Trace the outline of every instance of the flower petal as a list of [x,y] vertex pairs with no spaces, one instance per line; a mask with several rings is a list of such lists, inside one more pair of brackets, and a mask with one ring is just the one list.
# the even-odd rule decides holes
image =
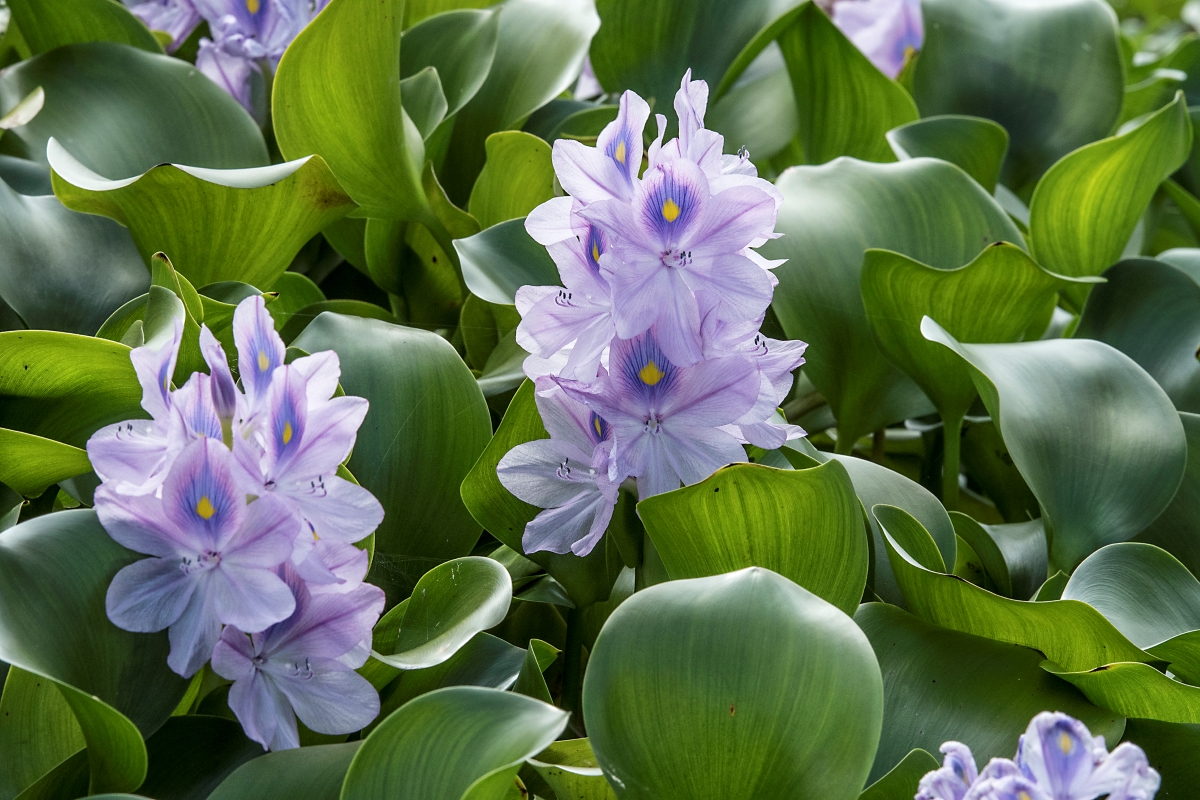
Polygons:
[[181,570],[179,559],[147,558],[136,562],[120,570],[110,583],[106,596],[106,609],[110,620],[119,627],[129,631],[152,632],[163,630],[177,621],[183,613],[196,588],[196,580]]
[[321,541],[329,540],[350,543],[359,541],[376,529],[384,518],[384,509],[371,492],[335,475],[317,477],[306,483],[278,487],[274,494],[290,503],[308,523],[310,528]]
[[162,495],[165,520],[177,530],[179,539],[193,543],[197,551],[218,550],[240,529],[245,513],[245,492],[236,484],[232,472],[232,453],[217,440],[204,438],[190,444],[180,453],[164,481]]
[[275,331],[273,319],[265,308],[265,302],[261,296],[255,295],[242,300],[234,312],[233,330],[238,352],[238,367],[246,397],[252,410],[256,410],[265,399],[274,369],[284,363],[285,348],[282,340]]
[[502,484],[514,495],[524,501],[543,508],[555,508],[575,502],[580,496],[597,490],[590,464],[590,453],[582,452],[568,443],[549,439],[543,439],[518,445],[506,453],[497,466],[497,474]]
[[143,391],[141,405],[155,420],[165,420],[171,407],[170,388],[171,380],[175,370],[183,325],[181,319],[176,319],[171,338],[155,346],[149,345],[133,349],[130,353],[130,358]]
[[211,572],[202,589],[211,595],[215,617],[222,623],[234,626],[244,631],[259,632],[291,615],[295,607],[295,600],[287,584],[271,570],[248,568],[223,563]]
[[199,583],[180,617],[167,629],[170,646],[168,665],[172,670],[186,678],[191,677],[208,661],[221,634],[221,624],[212,608],[211,601],[203,583]]
[[278,687],[291,703],[297,716],[313,731],[330,735],[350,733],[365,727],[379,714],[380,704],[378,693],[368,681],[353,671],[345,668],[345,671],[317,671],[307,680],[279,680]]

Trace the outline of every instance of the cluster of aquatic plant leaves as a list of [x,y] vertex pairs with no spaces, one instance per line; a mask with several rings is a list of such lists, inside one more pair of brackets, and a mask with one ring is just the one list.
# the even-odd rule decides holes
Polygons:
[[[1120,4],[1127,25],[1102,0],[923,0],[926,42],[895,81],[878,72],[813,2],[792,0],[334,0],[292,44],[272,78],[271,113],[264,127],[113,0],[8,0],[0,66],[0,800],[94,796],[173,798],[521,798],[909,798],[943,740],[965,741],[980,760],[1011,755],[1028,719],[1044,709],[1067,711],[1109,742],[1136,741],[1163,776],[1162,797],[1186,797],[1200,776],[1200,177],[1192,125],[1200,99],[1200,39],[1151,2]],[[781,412],[810,435],[641,504],[625,489],[605,539],[587,557],[521,551],[523,527],[539,512],[501,487],[495,465],[512,446],[546,436],[515,338],[517,288],[558,282],[554,262],[524,231],[523,217],[557,192],[550,152],[556,139],[594,140],[627,88],[666,112],[683,71],[710,84],[709,120],[733,150],[742,145],[783,196],[778,231],[761,253],[784,260],[766,331],[808,342],[807,362]],[[335,738],[302,730],[302,750],[265,754],[233,721],[226,682],[207,669],[188,683],[166,668],[167,636],[124,632],[107,620],[103,598],[114,573],[137,557],[108,538],[90,508],[96,481],[83,446],[100,426],[145,415],[128,352],[184,326],[177,384],[202,365],[197,336],[204,322],[232,353],[232,307],[249,294],[262,294],[292,357],[330,348],[340,355],[342,388],[371,402],[346,472],[380,498],[387,516],[373,537],[370,579],[389,597],[362,674],[380,691],[382,714],[363,731]],[[606,94],[594,101],[570,95],[587,56]]]

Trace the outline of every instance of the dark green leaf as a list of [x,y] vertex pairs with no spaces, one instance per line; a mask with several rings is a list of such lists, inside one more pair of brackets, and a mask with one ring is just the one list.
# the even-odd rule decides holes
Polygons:
[[918,120],[893,129],[887,133],[887,140],[900,160],[919,157],[933,157],[948,161],[960,167],[989,192],[994,192],[1008,148],[1008,134],[1001,125],[985,118],[960,115],[941,115]]

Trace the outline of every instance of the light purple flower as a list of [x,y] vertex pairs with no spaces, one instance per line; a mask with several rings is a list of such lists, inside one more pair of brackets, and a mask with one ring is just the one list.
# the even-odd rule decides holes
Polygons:
[[643,131],[651,110],[645,101],[632,91],[625,91],[620,100],[618,117],[601,131],[595,147],[588,147],[575,140],[559,139],[555,141],[552,155],[555,172],[564,190],[573,198],[584,205],[606,199],[628,200],[632,197],[642,159],[643,149]]
[[370,683],[353,671],[367,660],[369,651],[359,645],[369,639],[385,603],[383,591],[366,583],[347,593],[313,595],[299,578],[289,574],[288,583],[297,598],[293,615],[261,632],[248,635],[234,626],[226,627],[213,653],[212,664],[215,673],[233,681],[228,702],[249,737],[272,751],[299,747],[297,716],[310,730],[326,734],[345,734],[361,729],[379,714],[379,696]]
[[104,484],[96,492],[96,512],[111,537],[129,549],[152,556],[123,568],[115,577],[107,593],[107,613],[113,622],[126,630],[152,632],[168,628],[171,647],[168,663],[179,675],[192,676],[208,659],[225,623],[247,630],[261,630],[293,613],[293,594],[274,571],[292,552],[296,521],[285,505],[266,495],[247,502],[247,488],[236,481],[231,454],[217,439],[203,438],[189,445],[175,460],[162,486],[162,497],[119,495]]
[[516,497],[544,509],[525,529],[521,545],[526,553],[544,550],[557,553],[573,553],[582,556],[591,552],[606,530],[618,497],[618,486],[624,476],[609,476],[609,464],[613,442],[609,424],[585,405],[569,397],[547,377],[537,382],[536,402],[544,424],[551,437],[518,445],[501,458],[497,471],[501,483]]
[[833,5],[832,21],[879,70],[891,78],[896,78],[912,52],[921,49],[924,34],[920,0],[839,0]]
[[973,782],[978,778],[978,772],[973,755],[966,745],[953,741],[947,741],[939,749],[945,755],[942,768],[928,773],[921,779],[915,800],[962,800]]
[[169,53],[174,51],[188,38],[202,18],[191,0],[124,0],[126,6],[153,31],[161,31],[171,35],[171,41],[166,49]]
[[601,96],[604,91],[596,76],[589,56],[585,58],[582,69],[573,93],[575,100],[588,100]]
[[737,421],[756,401],[760,382],[756,370],[746,357],[730,356],[702,362],[693,367],[680,367],[671,362],[651,331],[628,340],[615,340],[612,346],[610,371],[593,384],[556,379],[571,397],[582,402],[611,425],[615,442],[609,477],[617,481],[627,475],[637,476],[639,497],[644,498],[703,480],[724,465],[747,460],[738,439],[719,428]]

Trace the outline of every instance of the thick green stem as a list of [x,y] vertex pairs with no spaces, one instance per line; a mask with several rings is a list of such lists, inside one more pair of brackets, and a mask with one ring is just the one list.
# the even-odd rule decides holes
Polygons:
[[570,727],[581,736],[585,735],[582,715],[583,649],[583,636],[584,622],[582,609],[577,607],[569,610],[568,615],[563,670],[562,708],[572,714]]
[[852,454],[854,445],[857,440],[853,437],[843,435],[842,430],[838,429],[838,434],[835,443],[835,453],[841,455],[848,455]]
[[942,498],[943,504],[947,510],[956,510],[958,506],[961,438],[963,419],[963,414],[954,415],[943,419],[943,445]]

